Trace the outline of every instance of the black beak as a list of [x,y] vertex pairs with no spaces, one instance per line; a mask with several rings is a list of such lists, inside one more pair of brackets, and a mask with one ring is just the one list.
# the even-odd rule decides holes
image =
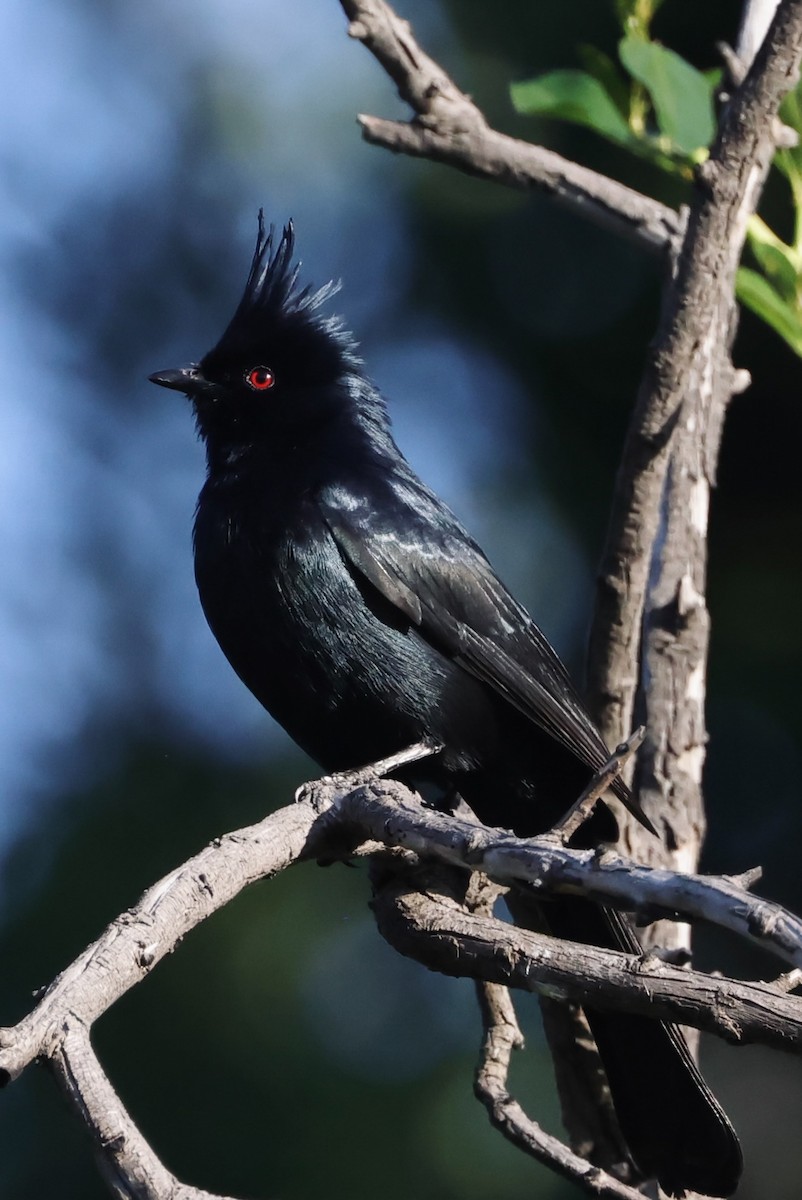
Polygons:
[[154,373],[149,376],[149,381],[164,387],[182,392],[189,396],[195,396],[206,390],[211,386],[195,364],[187,367],[175,369],[170,369]]

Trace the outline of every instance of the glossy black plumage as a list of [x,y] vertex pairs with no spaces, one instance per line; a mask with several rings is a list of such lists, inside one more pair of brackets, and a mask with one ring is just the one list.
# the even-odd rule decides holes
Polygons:
[[[420,768],[417,776],[461,794],[483,821],[527,836],[544,830],[564,813],[608,753],[559,659],[533,621],[502,585],[484,555],[447,507],[415,475],[392,440],[384,400],[367,378],[349,335],[320,309],[334,289],[299,289],[290,226],[276,248],[260,220],[259,238],[243,299],[219,343],[194,367],[152,375],[153,381],[189,394],[207,451],[208,475],[199,500],[194,535],[196,577],[204,612],[221,647],[241,679],[293,737],[326,771],[360,766],[428,736],[443,744],[443,753]],[[647,1019],[597,1013],[590,1015],[609,1075],[621,1125],[637,1163],[675,1193],[687,1188],[723,1196],[735,1189],[741,1156],[731,1128],[674,1031]],[[561,936],[627,949],[630,934],[620,921],[583,902],[549,903],[548,923]],[[610,836],[613,818],[602,804],[582,835],[594,841]],[[527,922],[526,896],[516,900],[517,918]],[[618,783],[617,794],[637,812],[626,789]]]

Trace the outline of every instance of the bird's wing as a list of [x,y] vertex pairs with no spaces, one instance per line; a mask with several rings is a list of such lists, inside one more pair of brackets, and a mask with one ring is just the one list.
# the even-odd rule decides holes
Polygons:
[[[595,772],[609,759],[609,752],[575,690],[562,663],[538,627],[499,580],[485,556],[447,508],[417,480],[395,484],[395,506],[372,505],[344,489],[329,488],[318,500],[324,519],[345,561],[415,626],[427,640],[491,688]],[[628,808],[634,805],[625,783],[619,779],[612,787]]]

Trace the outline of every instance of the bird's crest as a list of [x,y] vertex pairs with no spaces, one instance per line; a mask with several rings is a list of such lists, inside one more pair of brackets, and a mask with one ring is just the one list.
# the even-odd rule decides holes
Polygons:
[[308,286],[298,290],[299,263],[293,263],[295,243],[294,225],[291,219],[285,227],[278,245],[274,251],[275,229],[272,223],[266,235],[263,210],[259,209],[256,247],[240,308],[248,310],[281,306],[284,312],[306,310],[317,308],[339,290],[339,283],[331,282],[316,290]]
[[349,336],[344,334],[339,320],[335,317],[321,317],[315,312],[341,288],[339,282],[332,281],[317,289],[310,286],[298,287],[300,263],[294,262],[295,236],[291,219],[284,228],[276,245],[276,228],[272,225],[266,230],[263,210],[259,209],[257,241],[243,295],[233,316],[220,340],[220,345],[239,337],[244,330],[276,320],[297,317],[304,318],[337,338],[345,349],[351,349],[353,344]]
[[[326,314],[322,307],[339,289],[339,283],[329,283],[320,288],[299,284],[300,265],[294,261],[295,240],[292,222],[288,222],[279,237],[273,225],[266,231],[263,212],[259,210],[257,239],[243,295],[221,338],[202,359],[198,367],[205,378],[226,385],[246,367],[266,366],[281,377],[279,395],[298,397],[302,391],[309,402],[312,390],[317,389],[319,412],[325,401],[358,408],[365,419],[386,430],[388,420],[383,399],[364,376],[363,364],[357,353],[355,341],[338,316]],[[208,416],[204,437],[226,420],[227,405],[216,405],[216,415]]]

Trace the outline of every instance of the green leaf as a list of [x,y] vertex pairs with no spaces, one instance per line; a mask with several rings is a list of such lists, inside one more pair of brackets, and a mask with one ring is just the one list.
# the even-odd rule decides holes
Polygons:
[[529,115],[542,115],[574,122],[588,127],[619,144],[630,144],[634,140],[628,125],[609,93],[599,81],[583,71],[575,70],[557,70],[529,81],[512,84],[510,89],[513,104],[517,111]]
[[578,55],[587,73],[598,81],[605,90],[624,118],[628,119],[630,99],[628,82],[615,62],[606,54],[595,46],[588,44],[582,44],[577,47]]
[[674,52],[656,43],[629,36],[619,42],[619,53],[625,68],[649,91],[660,131],[681,151],[688,154],[709,145],[715,133],[715,120],[713,111],[711,86],[705,76]]
[[765,277],[747,268],[741,267],[737,274],[736,293],[739,301],[761,318],[780,335],[797,355],[802,357],[802,323],[799,310],[782,299]]
[[781,296],[788,301],[795,302],[800,281],[800,261],[799,256],[794,249],[783,242],[759,216],[753,215],[750,219],[747,232],[750,249],[765,273],[773,283]]
[[788,126],[795,131],[800,139],[796,146],[783,148],[775,158],[775,164],[788,180],[795,192],[795,203],[799,208],[798,196],[802,188],[802,106],[800,102],[800,85],[785,96],[780,109],[780,119]]
[[796,169],[795,164],[790,154],[784,148],[779,150],[774,159],[773,164],[780,172],[784,176],[790,180]]

